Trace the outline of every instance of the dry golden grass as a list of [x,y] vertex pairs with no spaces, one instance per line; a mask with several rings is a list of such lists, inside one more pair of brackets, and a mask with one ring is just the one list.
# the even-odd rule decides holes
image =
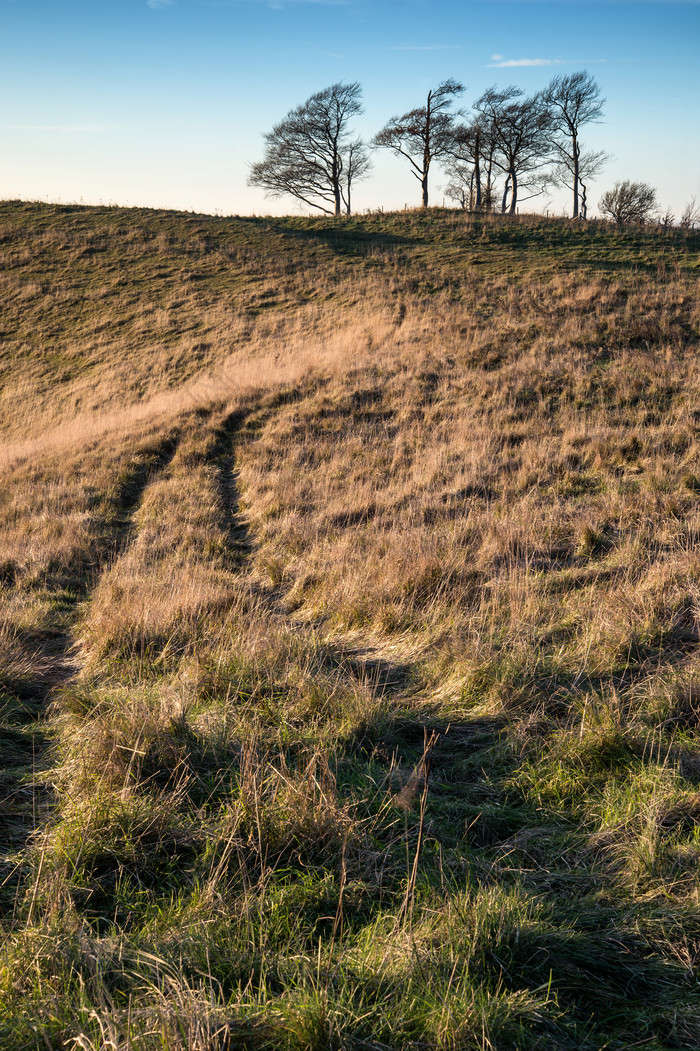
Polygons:
[[0,1041],[16,1047],[149,1048],[317,1047],[450,1048],[696,1047],[700,1036],[693,1010],[698,959],[699,571],[700,492],[697,351],[700,326],[694,247],[685,239],[530,221],[479,224],[460,215],[395,217],[347,224],[221,222],[195,217],[5,207],[5,289],[15,354],[6,357],[0,513],[0,680],[10,823],[1,843],[7,966],[0,970]]

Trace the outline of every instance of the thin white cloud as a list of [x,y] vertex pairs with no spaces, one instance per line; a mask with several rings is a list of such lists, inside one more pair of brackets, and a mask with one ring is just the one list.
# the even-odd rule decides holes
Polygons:
[[564,65],[572,65],[585,66],[604,63],[608,60],[602,59],[589,60],[575,59],[563,59],[533,58],[505,59],[500,55],[491,55],[492,61],[482,68],[503,68],[526,67],[542,67]]
[[502,59],[489,63],[486,68],[534,67],[538,67],[555,65],[566,64],[566,60],[556,59],[534,58],[506,59]]
[[463,48],[463,45],[459,44],[453,44],[449,45],[445,44],[436,44],[432,45],[398,45],[390,47],[389,50],[396,51],[429,51],[452,50],[459,50]]
[[173,6],[176,6],[176,0],[147,0],[147,6],[153,10],[157,10],[162,9]]

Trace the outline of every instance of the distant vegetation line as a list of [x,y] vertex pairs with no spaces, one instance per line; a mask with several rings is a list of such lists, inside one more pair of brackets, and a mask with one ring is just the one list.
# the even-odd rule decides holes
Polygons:
[[[588,125],[602,122],[604,102],[599,85],[587,70],[554,77],[547,87],[529,97],[518,86],[491,87],[475,101],[470,111],[452,108],[465,89],[457,80],[449,79],[430,89],[423,104],[392,118],[367,144],[350,129],[351,121],[362,112],[362,91],[360,83],[337,83],[319,91],[291,111],[265,135],[265,156],[251,167],[249,182],[274,197],[290,197],[307,206],[335,216],[351,213],[353,187],[371,174],[373,150],[386,148],[404,161],[420,186],[421,207],[428,208],[431,173],[441,164],[448,179],[443,193],[451,202],[468,211],[517,214],[519,204],[534,200],[546,200],[552,187],[566,188],[572,195],[572,218],[587,219],[589,184],[599,176],[610,156],[586,147],[583,140]],[[654,188],[643,182],[624,180],[600,197],[599,212],[620,224],[656,221],[670,227],[677,220],[670,209],[661,210]],[[700,226],[700,208],[692,197],[677,221],[682,228]]]

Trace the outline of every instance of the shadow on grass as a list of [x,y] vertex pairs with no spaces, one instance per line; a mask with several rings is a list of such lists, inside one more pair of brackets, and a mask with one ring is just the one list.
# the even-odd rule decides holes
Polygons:
[[[49,821],[58,799],[49,774],[52,763],[50,728],[47,723],[48,709],[57,688],[67,686],[79,672],[71,629],[80,603],[88,598],[95,584],[95,564],[84,561],[54,567],[44,582],[54,622],[32,631],[13,629],[13,650],[0,673],[0,916],[15,897],[27,863],[22,855],[34,834]],[[101,567],[119,556],[131,540],[134,530],[133,517],[147,488],[169,465],[177,448],[177,435],[170,435],[142,448],[119,476],[102,515],[92,525],[96,540],[93,556]]]

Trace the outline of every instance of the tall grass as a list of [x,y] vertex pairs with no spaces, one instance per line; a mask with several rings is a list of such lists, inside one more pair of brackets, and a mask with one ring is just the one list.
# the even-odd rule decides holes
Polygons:
[[2,753],[0,1047],[101,1049],[364,1048],[697,1048],[698,884],[698,522],[697,245],[690,236],[527,219],[499,221],[438,212],[350,220],[218,220],[197,216],[5,204],[2,211],[8,309],[0,553]]

